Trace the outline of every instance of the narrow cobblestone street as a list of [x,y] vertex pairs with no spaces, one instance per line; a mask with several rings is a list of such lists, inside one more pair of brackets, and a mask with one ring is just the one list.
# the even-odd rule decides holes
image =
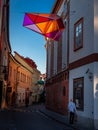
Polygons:
[[51,130],[49,129],[54,130],[74,130],[74,128],[72,128],[72,127],[65,124],[63,124],[50,117],[45,114],[41,112],[42,110],[44,111],[43,106],[44,108],[44,105],[36,105],[32,106],[19,108],[11,108],[8,110],[6,110],[0,111],[0,130]]
[[[87,128],[85,128],[82,126],[78,124],[70,125],[68,121],[68,117],[54,112],[47,109],[46,109],[44,104],[36,104],[31,106],[25,107],[12,107],[7,110],[0,111],[0,130],[33,130],[31,129],[38,130],[51,130],[49,129],[54,130],[87,130]],[[41,128],[40,126],[41,124]]]

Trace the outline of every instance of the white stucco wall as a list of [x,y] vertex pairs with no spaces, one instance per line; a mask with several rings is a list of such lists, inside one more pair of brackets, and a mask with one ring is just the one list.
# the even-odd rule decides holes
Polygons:
[[[81,114],[79,115],[86,116],[88,115],[90,118],[92,114],[90,113],[94,111],[93,110],[92,105],[93,105],[91,101],[93,101],[93,81],[90,81],[89,77],[88,79],[88,74],[86,74],[87,69],[89,68],[91,72],[93,71],[92,68],[93,68],[93,64],[88,64],[90,65],[86,65],[82,67],[80,67],[76,69],[71,70],[69,74],[70,75],[69,78],[69,93],[70,91],[69,95],[69,99],[73,97],[73,79],[77,78],[84,77],[84,111],[82,112],[83,111],[78,112]],[[90,110],[90,111],[87,110],[91,109]]]
[[94,67],[94,85],[93,90],[94,88],[93,92],[94,90],[94,120],[95,128],[97,128],[98,130],[98,62],[95,62]]
[[68,25],[66,20],[66,26],[63,32],[62,37],[62,69],[65,69],[67,66],[67,48],[68,50],[67,45],[67,40],[68,32],[67,34],[68,30]]
[[58,16],[62,16],[61,15],[64,9],[64,6],[65,0],[63,0],[62,4],[57,14]]
[[98,53],[98,0],[94,0],[94,51]]
[[[63,22],[65,22],[66,21],[66,26],[62,34],[62,70],[64,70],[67,66],[67,48],[68,50],[67,45],[67,37],[68,33],[67,35],[68,30],[67,26],[68,27],[67,21],[68,22],[68,21],[65,20],[67,19],[63,20]],[[66,4],[64,4],[66,0],[63,0],[62,4],[57,14],[57,15],[61,16],[62,14],[63,11],[66,15],[67,9],[67,8]],[[65,24],[65,23],[64,23],[64,24]]]
[[50,62],[51,50],[51,46],[50,48],[51,43],[48,43],[48,44],[47,48],[48,46],[47,51],[47,58],[48,62],[47,60],[48,64],[47,73],[47,78],[50,78]]
[[[93,35],[93,15],[94,17],[93,11],[94,13],[93,8],[93,0],[71,0],[70,13],[70,46],[69,44],[70,48],[70,57],[69,61],[70,63],[79,59],[93,53],[94,51]],[[76,51],[74,51],[74,24],[81,18],[83,17],[84,19],[83,35],[83,48],[80,49]]]
[[[98,0],[71,0],[70,15],[70,60],[69,58],[70,63],[84,57],[89,55],[93,53],[98,53]],[[95,129],[98,129],[98,62],[93,62],[93,63],[85,65],[75,69],[71,70],[69,74],[69,99],[73,97],[73,79],[75,78],[84,77],[84,111],[78,111],[79,119],[82,122],[84,122],[83,126],[84,125],[88,125],[89,127],[92,123],[93,126],[93,118],[94,120],[94,125]],[[75,52],[73,51],[74,49],[74,24],[82,17],[84,18],[83,37],[83,48],[80,49]],[[93,81],[90,81],[87,74],[85,73],[88,68],[89,68],[93,75]]]
[[93,80],[91,81],[88,76],[88,74],[86,74],[86,72],[88,69],[89,67],[90,72],[92,72],[93,74],[94,64],[89,64],[72,70],[69,72],[69,99],[72,98],[73,98],[73,79],[80,78],[80,77],[84,77],[84,93],[83,91],[84,95],[84,110],[82,111],[78,110],[77,112],[78,114],[78,118],[79,122],[83,123],[84,126],[84,124],[88,127],[92,127],[93,125],[94,109],[93,110],[94,106],[93,90]]

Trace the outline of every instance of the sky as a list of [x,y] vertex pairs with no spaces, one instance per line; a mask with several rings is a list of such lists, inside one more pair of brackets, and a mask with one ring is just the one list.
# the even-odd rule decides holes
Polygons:
[[11,31],[9,32],[10,38],[10,42],[12,50],[12,54],[14,55],[14,50],[22,56],[31,58],[36,64],[37,65],[37,69],[42,73],[45,73],[46,71],[46,52],[45,47],[44,47],[46,42],[43,36],[24,27],[23,26],[23,22],[25,13],[29,12],[30,13],[51,13],[53,7],[55,2],[55,0],[10,0],[10,23],[9,21],[10,26],[9,30]]

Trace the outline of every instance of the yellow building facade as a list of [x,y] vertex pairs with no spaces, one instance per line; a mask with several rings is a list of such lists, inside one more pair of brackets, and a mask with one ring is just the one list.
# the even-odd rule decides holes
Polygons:
[[40,78],[40,71],[36,68],[35,68],[25,60],[25,58],[16,52],[15,53],[14,57],[11,53],[10,55],[9,72],[9,83],[8,87],[7,96],[8,105],[21,106],[25,106],[27,102],[29,104],[27,105],[32,105],[32,104],[34,101],[35,100],[33,96],[34,92],[35,94],[37,93],[34,90],[36,86],[36,90],[37,88],[36,84],[37,82]]
[[29,105],[32,104],[32,101],[30,97],[32,92],[32,82],[33,72],[33,68],[28,65],[21,56],[17,53],[16,52],[14,58],[11,54],[10,57],[9,72],[9,87],[11,87],[11,91],[8,92],[8,99],[9,105],[11,105],[24,106],[26,103],[26,98],[28,98]]

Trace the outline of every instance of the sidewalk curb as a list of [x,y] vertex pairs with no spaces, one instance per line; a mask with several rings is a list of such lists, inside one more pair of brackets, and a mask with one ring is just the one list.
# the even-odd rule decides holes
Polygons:
[[50,115],[46,113],[41,110],[38,110],[45,115],[53,120],[55,120],[57,122],[67,126],[76,130],[80,130],[78,128],[69,124],[65,122],[65,123],[61,121]]
[[68,115],[64,115],[54,112],[56,111],[52,111],[49,109],[47,109],[44,105],[39,111],[48,117],[62,124],[74,129],[75,130],[85,130],[89,129],[90,130],[94,130],[94,128],[83,125],[83,122],[82,124],[80,120],[77,121],[73,124],[69,124],[69,119]]

